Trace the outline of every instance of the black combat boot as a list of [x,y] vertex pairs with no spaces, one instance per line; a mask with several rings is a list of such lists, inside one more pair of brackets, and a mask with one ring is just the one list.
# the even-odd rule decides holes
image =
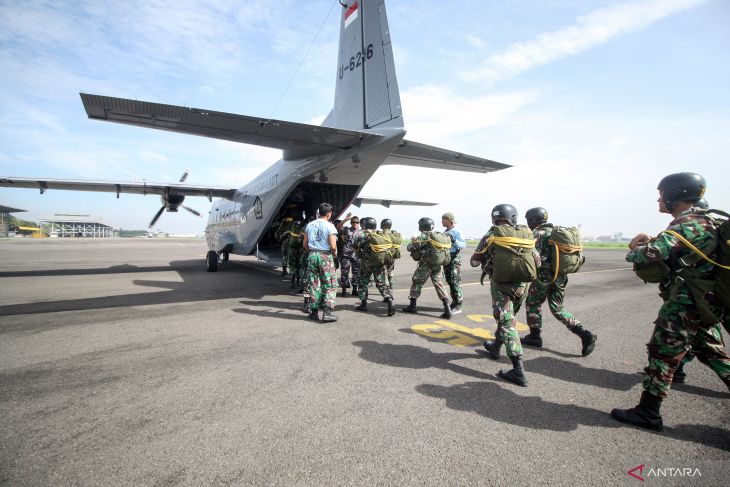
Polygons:
[[354,296],[358,296],[359,294],[358,290],[358,286],[354,284],[353,283],[351,295]]
[[327,322],[335,322],[337,321],[337,317],[333,314],[331,309],[328,307],[324,307],[324,312],[322,317],[322,321]]
[[524,373],[523,363],[522,360],[522,356],[518,356],[512,357],[510,359],[513,365],[513,369],[508,371],[500,370],[497,375],[502,378],[508,381],[516,384],[523,387],[527,387],[528,381]]
[[410,303],[407,307],[403,308],[402,309],[403,312],[412,313],[417,313],[416,302],[416,298],[410,298]]
[[525,345],[538,348],[542,347],[543,344],[541,336],[541,331],[538,327],[533,329],[531,329],[530,333],[520,340],[522,345]]
[[451,309],[449,305],[449,301],[446,297],[442,300],[444,311],[440,316],[442,318],[447,319],[451,318],[452,314]]
[[395,315],[396,310],[394,301],[392,297],[389,297],[385,299],[388,306],[388,311],[386,315],[391,316]]
[[685,364],[684,360],[682,360],[674,373],[672,382],[680,384],[686,383],[687,374],[684,369]]
[[500,350],[503,343],[501,340],[494,339],[496,340],[488,340],[483,343],[484,348],[486,349],[488,353],[490,358],[497,361],[500,357]]
[[309,312],[308,317],[308,318],[318,322],[319,319],[319,314],[318,309],[314,309]]
[[361,302],[361,304],[356,307],[356,310],[361,311],[368,312],[367,299],[363,299]]
[[582,356],[587,356],[593,351],[595,347],[595,343],[597,339],[597,335],[592,334],[589,330],[585,329],[581,325],[577,325],[569,330],[581,338],[582,344]]
[[662,399],[645,391],[641,395],[640,403],[636,407],[629,409],[612,409],[611,416],[615,419],[621,422],[652,430],[659,431],[663,431],[663,424],[660,410]]

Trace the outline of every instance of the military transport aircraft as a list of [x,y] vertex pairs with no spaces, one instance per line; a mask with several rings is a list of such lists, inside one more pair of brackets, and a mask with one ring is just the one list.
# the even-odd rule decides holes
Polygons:
[[284,157],[242,188],[192,186],[184,184],[185,174],[179,183],[165,184],[9,177],[0,179],[0,186],[39,189],[42,194],[49,189],[107,192],[160,195],[162,206],[150,225],[155,223],[164,210],[175,213],[181,206],[186,196],[203,196],[213,202],[206,228],[208,251],[205,264],[209,271],[216,271],[221,260],[227,260],[229,254],[252,255],[274,262],[280,257],[273,233],[283,217],[293,215],[303,219],[314,216],[318,204],[326,201],[333,205],[337,214],[341,214],[350,204],[377,203],[384,205],[435,205],[431,203],[359,196],[360,190],[382,164],[392,164],[475,172],[489,172],[511,167],[500,163],[406,140],[402,112],[384,0],[341,0],[339,55],[337,67],[334,106],[321,126],[310,125],[207,110],[81,93],[82,102],[89,118],[214,138],[281,149]]

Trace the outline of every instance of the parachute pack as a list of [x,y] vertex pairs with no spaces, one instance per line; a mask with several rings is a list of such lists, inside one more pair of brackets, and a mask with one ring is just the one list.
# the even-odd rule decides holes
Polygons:
[[394,260],[400,258],[400,249],[402,242],[402,237],[400,233],[392,231],[388,233],[374,232],[369,233],[366,243],[366,247],[363,252],[363,262],[371,267],[391,266],[394,262]]
[[[537,265],[533,251],[536,243],[532,232],[526,225],[518,225],[514,227],[507,225],[493,226],[493,235],[487,239],[485,248],[480,252],[485,253],[492,248],[492,256],[491,263],[487,260],[489,268],[485,268],[485,272],[491,272],[490,278],[495,282],[502,283],[531,282],[537,278]],[[476,262],[478,259],[471,258]]]
[[428,233],[430,248],[426,256],[427,263],[432,267],[448,265],[451,261],[450,254],[450,249],[452,245],[451,236],[441,232],[432,231]]
[[578,272],[585,261],[585,257],[582,252],[581,236],[579,230],[574,227],[568,227],[554,226],[548,242],[550,246],[550,254],[549,261],[553,275],[551,283],[556,281],[559,275],[569,274]]

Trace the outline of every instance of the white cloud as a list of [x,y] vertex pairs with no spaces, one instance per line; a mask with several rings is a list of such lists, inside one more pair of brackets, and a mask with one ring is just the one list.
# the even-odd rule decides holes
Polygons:
[[575,24],[563,29],[542,34],[531,40],[514,44],[505,51],[491,56],[485,61],[483,67],[478,70],[464,74],[463,78],[468,81],[491,81],[507,78],[538,66],[543,65],[564,57],[580,53],[625,33],[642,29],[672,14],[700,5],[706,0],[644,0],[625,3],[595,10],[583,16],[578,17]]
[[409,138],[426,142],[430,140],[441,140],[455,135],[478,130],[497,124],[513,113],[538,99],[535,92],[518,92],[498,95],[472,96],[458,94],[448,87],[432,85],[424,85],[409,89],[401,93],[401,97]]

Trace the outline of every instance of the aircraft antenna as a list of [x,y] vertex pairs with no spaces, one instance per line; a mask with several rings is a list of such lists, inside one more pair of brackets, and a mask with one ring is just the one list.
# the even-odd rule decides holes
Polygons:
[[340,3],[339,0],[334,0],[326,16],[320,25],[313,38],[304,55],[300,57],[300,61],[281,96],[271,114],[270,118],[274,118],[274,114],[275,114],[297,75],[299,70],[306,59],[310,51],[317,39],[320,33],[330,16],[335,4]]

